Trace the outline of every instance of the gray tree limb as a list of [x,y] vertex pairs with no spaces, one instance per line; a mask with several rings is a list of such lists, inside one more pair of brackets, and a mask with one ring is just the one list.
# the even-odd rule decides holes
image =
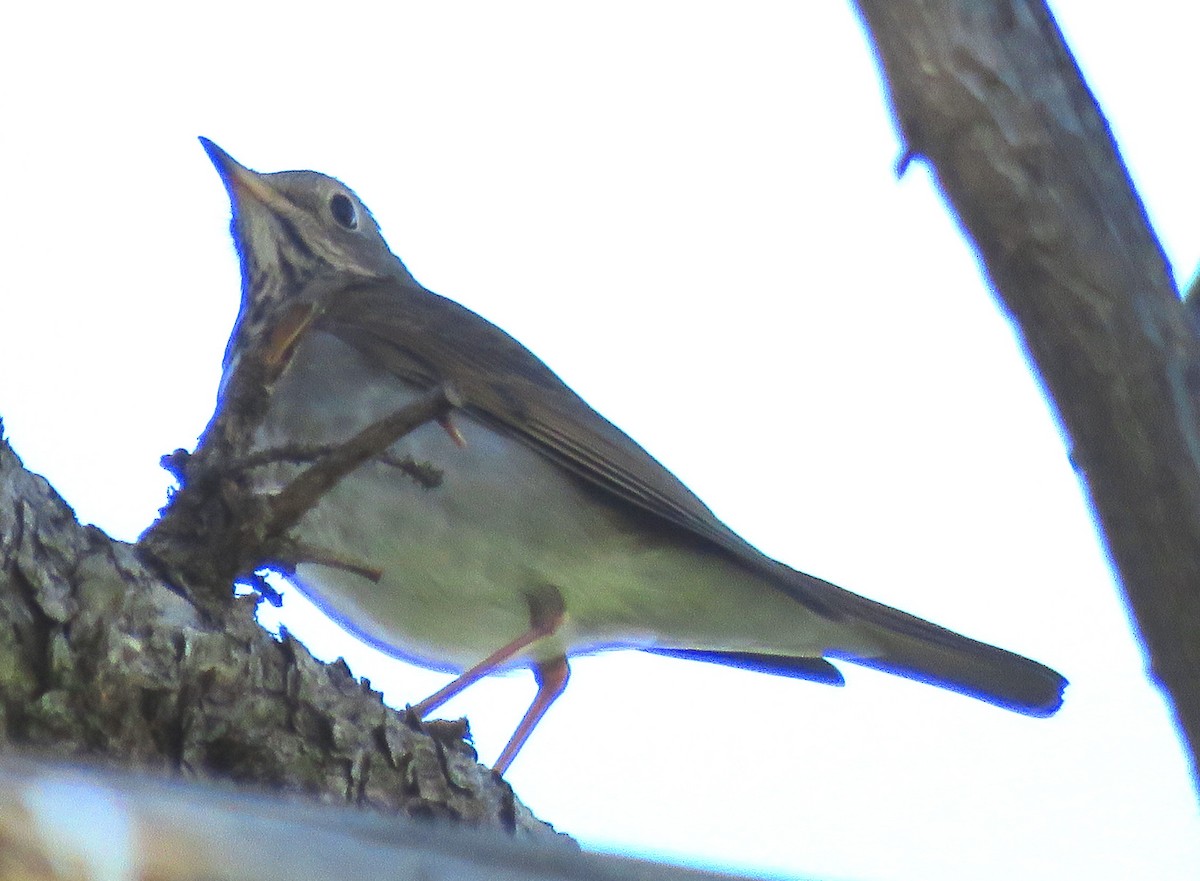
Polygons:
[[44,479],[26,471],[9,445],[0,439],[0,749],[17,749],[200,780],[240,781],[336,804],[350,804],[406,816],[443,817],[528,838],[554,836],[517,801],[507,784],[476,763],[462,723],[419,724],[384,705],[379,694],[353,678],[344,663],[321,664],[287,634],[278,642],[253,621],[253,598],[236,600],[221,619],[210,618],[145,566],[131,546],[111,540],[95,527],[83,527]]
[[884,73],[896,120],[910,156],[926,158],[999,297],[1018,326],[1028,352],[1059,415],[1149,657],[1150,674],[1164,688],[1191,753],[1193,774],[1200,768],[1200,415],[1200,344],[1107,125],[1045,4],[1036,0],[857,0]]

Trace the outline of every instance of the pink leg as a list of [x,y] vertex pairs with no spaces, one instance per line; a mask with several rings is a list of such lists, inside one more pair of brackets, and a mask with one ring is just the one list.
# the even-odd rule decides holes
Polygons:
[[549,634],[532,628],[520,637],[490,655],[485,659],[469,669],[435,693],[413,706],[413,710],[421,719],[449,700],[470,685],[494,671],[499,665],[513,657],[535,641]]
[[412,707],[413,712],[422,718],[472,684],[489,674],[506,661],[514,657],[534,642],[555,632],[561,624],[564,616],[564,607],[561,595],[556,588],[548,587],[535,594],[531,593],[528,598],[530,609],[530,630],[476,664],[437,692]]
[[494,765],[493,771],[500,775],[504,774],[531,733],[551,705],[565,689],[569,676],[569,665],[564,655],[549,661],[536,663],[534,669],[538,687],[537,693],[525,715]]

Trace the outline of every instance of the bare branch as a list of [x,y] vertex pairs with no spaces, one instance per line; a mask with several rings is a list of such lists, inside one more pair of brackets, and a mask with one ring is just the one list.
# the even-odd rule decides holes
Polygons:
[[458,401],[457,395],[447,386],[441,386],[400,410],[372,424],[344,443],[340,444],[298,476],[271,499],[268,516],[262,526],[266,536],[281,536],[289,530],[341,479],[362,464],[382,453],[398,439],[425,423],[445,415]]
[[970,0],[857,0],[877,49],[906,151],[928,158],[946,197],[974,245],[996,291],[1019,326],[1028,351],[1058,411],[1148,653],[1152,676],[1166,689],[1181,729],[1191,745],[1194,772],[1200,763],[1200,547],[1200,345],[1106,123],[1044,3],[1033,0],[981,3]]

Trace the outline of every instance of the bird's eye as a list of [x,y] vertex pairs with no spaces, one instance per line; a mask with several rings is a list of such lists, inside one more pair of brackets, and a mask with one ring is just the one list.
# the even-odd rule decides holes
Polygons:
[[357,212],[353,203],[346,195],[339,193],[332,196],[330,200],[330,211],[333,218],[338,224],[347,229],[352,230],[356,229],[358,225]]

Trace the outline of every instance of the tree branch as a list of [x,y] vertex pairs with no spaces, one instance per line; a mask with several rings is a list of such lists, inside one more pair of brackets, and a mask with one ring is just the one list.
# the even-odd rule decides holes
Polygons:
[[427,422],[443,416],[462,401],[449,386],[440,386],[404,408],[377,421],[334,449],[296,477],[270,501],[268,517],[262,526],[266,535],[284,535],[331,489],[345,476],[367,461],[382,453],[397,440]]
[[176,775],[196,780],[233,780],[395,814],[452,818],[473,826],[542,837],[552,832],[516,801],[508,785],[476,762],[462,723],[419,723],[384,705],[380,694],[354,680],[344,663],[321,664],[286,633],[277,641],[254,622],[252,598],[239,598],[219,621],[209,619],[142,563],[132,546],[113,541],[93,527],[83,527],[44,479],[25,471],[14,451],[0,440],[0,748],[88,758],[104,764]]
[[929,160],[942,190],[977,251],[995,290],[1019,327],[1027,349],[1058,412],[1148,654],[1152,677],[1164,687],[1191,751],[1193,772],[1200,768],[1200,418],[1200,346],[1173,283],[1169,268],[1104,120],[1044,3],[1033,0],[981,3],[970,0],[856,0],[877,50],[906,149]]

